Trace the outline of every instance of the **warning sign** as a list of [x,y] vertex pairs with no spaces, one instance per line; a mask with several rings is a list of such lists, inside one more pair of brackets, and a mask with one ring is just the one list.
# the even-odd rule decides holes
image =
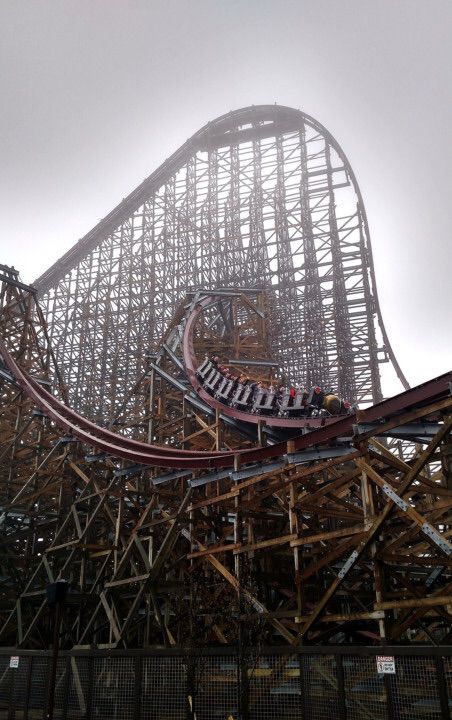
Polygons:
[[377,668],[377,672],[380,674],[396,674],[395,665],[395,656],[376,656]]
[[9,667],[12,668],[18,668],[19,664],[19,656],[10,656],[10,662]]

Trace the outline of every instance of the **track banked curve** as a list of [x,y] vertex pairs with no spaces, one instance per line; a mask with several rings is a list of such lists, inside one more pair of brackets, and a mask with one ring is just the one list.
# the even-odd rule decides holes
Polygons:
[[[118,435],[93,423],[77,413],[45,390],[42,386],[21,369],[6,347],[0,339],[0,353],[5,364],[13,375],[21,389],[58,427],[83,442],[93,446],[105,453],[143,465],[167,468],[185,468],[197,470],[233,467],[235,457],[239,454],[241,464],[261,461],[276,457],[281,457],[287,453],[287,442],[281,442],[274,445],[237,451],[216,452],[194,451],[158,446],[137,441]],[[449,395],[452,381],[452,371],[359,412],[359,422],[366,423],[377,422],[420,404],[424,405]],[[358,421],[357,413],[340,418],[291,440],[293,449],[298,451],[314,446],[332,442],[338,438],[352,435],[353,427]],[[191,370],[187,368],[189,379]]]

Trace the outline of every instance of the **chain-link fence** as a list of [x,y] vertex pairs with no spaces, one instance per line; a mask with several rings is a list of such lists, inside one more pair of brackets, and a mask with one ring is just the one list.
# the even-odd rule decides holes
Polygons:
[[[104,651],[100,650],[62,652],[58,659],[53,693],[52,653],[0,648],[0,720],[45,720],[52,711],[55,720],[292,720],[449,720],[452,706],[452,648],[403,647],[385,648],[343,647],[304,647],[295,649],[268,649],[249,662],[232,648],[208,648],[190,654],[169,650]],[[53,712],[49,705],[50,697],[54,697]]]

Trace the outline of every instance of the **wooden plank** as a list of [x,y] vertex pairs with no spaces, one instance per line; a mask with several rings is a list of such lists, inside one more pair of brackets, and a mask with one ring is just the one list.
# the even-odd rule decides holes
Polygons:
[[218,554],[224,552],[232,551],[237,549],[240,547],[240,543],[230,543],[226,544],[219,545],[213,546],[207,546],[205,550],[201,550],[190,553],[187,556],[188,559],[193,559],[207,555],[212,554]]
[[[409,423],[414,420],[432,415],[440,410],[446,409],[452,406],[452,395],[443,399],[435,402],[427,406],[424,406],[393,417],[380,425],[365,433],[356,435],[356,442],[360,443],[383,433],[389,430]],[[361,421],[358,418],[358,423]]]
[[[240,585],[236,577],[232,575],[226,567],[212,555],[206,555],[206,558],[225,579],[239,592],[245,597],[260,614],[268,612],[265,606],[247,590]],[[275,629],[291,644],[297,643],[297,638],[278,621],[274,619],[271,621]],[[201,549],[207,549],[199,540],[192,538],[191,533],[187,530],[183,530],[183,535],[191,542],[195,542]]]
[[378,553],[378,557],[382,558],[387,563],[393,563],[401,565],[405,565],[408,567],[417,566],[415,565],[430,567],[443,566],[452,567],[452,558],[418,556],[411,554],[398,554],[383,550]]
[[150,565],[148,557],[148,555],[143,547],[143,546],[140,539],[137,534],[134,534],[134,542],[139,552],[143,562],[145,568],[148,572],[150,569]]
[[[21,498],[21,502],[25,502],[29,503],[46,494],[54,491],[61,486],[62,481],[60,478],[59,480],[49,484],[43,487],[31,494],[25,496]],[[5,505],[6,508],[11,507],[15,507],[18,503],[13,504]]]
[[114,580],[109,582],[106,582],[104,586],[105,588],[109,588],[116,587],[143,581],[147,580],[149,577],[149,573],[147,573],[142,575],[129,577],[118,580]]
[[289,543],[297,538],[297,533],[292,533],[286,535],[246,545],[243,545],[233,552],[236,554],[263,549]]
[[[282,472],[286,473],[291,470],[295,469],[295,465],[286,465],[283,469],[269,471],[266,473],[258,474],[238,484],[231,490],[221,495],[213,496],[204,500],[195,503],[188,508],[188,510],[192,510],[205,507],[225,500],[233,498],[240,494],[243,490],[247,489],[270,478],[280,475]],[[285,484],[287,484],[288,480],[285,480]]]
[[178,510],[178,517],[171,521],[171,525],[158,551],[151,569],[150,572],[150,580],[154,583],[162,567],[165,560],[173,547],[178,535],[180,532],[180,528],[178,523],[178,519],[186,510],[193,491],[193,489],[189,488],[186,493],[184,498],[181,503]]
[[67,547],[77,545],[79,544],[80,540],[78,537],[77,539],[75,539],[59,545],[49,547],[45,549],[45,553],[47,554],[52,553]]
[[78,536],[80,539],[82,536],[82,531],[77,511],[74,504],[71,506],[71,510],[74,520],[74,522]]
[[213,496],[204,500],[200,501],[189,506],[188,511],[199,509],[231,499],[239,495],[240,491],[240,486],[238,486],[232,490],[217,496]]
[[[349,484],[355,480],[360,473],[360,469],[356,468],[355,469],[342,475],[333,480],[327,481],[323,487],[315,491],[310,490],[303,494],[298,496],[297,501],[303,501],[304,498],[309,498],[310,503],[316,503],[326,495],[333,493],[332,497],[334,497],[334,493],[342,487]],[[358,457],[358,453],[354,453],[354,460]]]
[[[318,622],[327,623],[342,623],[350,621],[363,620],[378,620],[384,618],[385,614],[383,610],[375,610],[372,611],[352,613],[332,614],[324,614]],[[300,615],[299,611],[296,609],[292,609],[294,610],[270,612],[264,615],[264,617],[273,618],[296,618],[300,622],[304,622],[309,619],[309,615],[305,614]],[[246,615],[242,618],[246,620],[250,617]]]
[[365,532],[369,527],[370,524],[368,520],[366,523],[342,528],[338,530],[313,534],[314,535],[306,535],[291,541],[291,547],[295,547],[316,542],[326,541],[337,538],[350,536],[359,533]]
[[[404,510],[399,508],[401,513],[411,518],[418,526],[425,535],[427,539],[433,547],[443,553],[448,557],[452,555],[452,544],[433,526],[407,502]],[[379,487],[388,489],[401,497],[401,491],[398,492],[367,463],[363,460],[358,460],[357,463],[366,473]],[[428,534],[429,530],[441,539],[442,544],[438,545]],[[391,503],[390,497],[386,496]]]
[[[442,605],[450,605],[452,609],[452,595],[441,596],[439,595],[434,597],[418,598],[403,600],[387,601],[376,603],[374,605],[375,610],[384,610],[398,608],[415,608],[428,607]],[[452,611],[451,613],[451,621],[452,619]]]
[[[23,497],[22,496],[27,487],[28,487],[37,476],[42,469],[57,449],[62,449],[58,441],[50,450],[42,461],[37,468],[28,479],[21,487],[20,491],[16,495],[9,504],[9,507],[12,507],[17,504],[18,500]],[[22,499],[25,501],[28,499],[26,497]]]
[[105,593],[101,592],[99,596],[101,602],[110,623],[110,626],[116,639],[116,642],[119,642],[121,635],[112,611],[106,599]]
[[348,550],[365,534],[361,535],[357,535],[349,539],[338,545],[336,545],[332,551],[326,555],[322,554],[321,558],[307,567],[302,573],[302,578],[305,580],[320,570],[324,566],[329,564],[345,553]]
[[50,583],[54,583],[54,577],[53,572],[49,564],[47,557],[43,553],[42,560],[43,564],[46,571],[46,573]]
[[[402,494],[407,491],[436,449],[451,430],[452,424],[452,418],[448,418],[442,427],[431,441],[412,467],[405,475],[399,487],[399,493]],[[350,569],[363,554],[369,545],[377,535],[394,508],[392,501],[389,501],[382,512],[375,520],[363,539],[361,539],[355,551],[356,555],[349,568]],[[342,583],[348,572],[338,577],[334,580],[317,605],[310,618],[305,624],[302,629],[302,635],[306,634],[323,611],[331,598],[336,592]]]

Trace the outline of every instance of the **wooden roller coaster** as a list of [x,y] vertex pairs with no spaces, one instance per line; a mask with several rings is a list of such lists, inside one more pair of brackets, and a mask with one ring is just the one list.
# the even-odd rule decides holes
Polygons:
[[340,416],[292,417],[247,412],[222,401],[207,390],[197,370],[205,355],[217,354],[229,367],[260,381],[289,382],[279,374],[270,354],[271,314],[265,292],[239,289],[191,293],[179,308],[157,351],[142,359],[142,376],[118,405],[105,428],[70,409],[34,291],[4,267],[1,278],[0,453],[0,638],[1,644],[35,648],[46,647],[46,584],[62,578],[70,584],[63,643],[67,647],[99,646],[105,648],[231,644],[238,640],[271,644],[450,642],[452,597],[452,399],[452,372],[373,405]]

